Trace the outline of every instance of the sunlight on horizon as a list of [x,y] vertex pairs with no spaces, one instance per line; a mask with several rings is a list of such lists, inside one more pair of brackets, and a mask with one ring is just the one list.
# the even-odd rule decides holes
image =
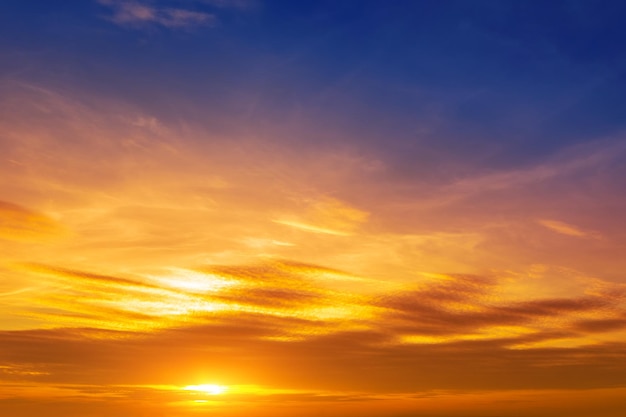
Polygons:
[[181,388],[186,391],[191,391],[198,392],[210,395],[220,395],[225,393],[229,388],[226,386],[214,384],[202,384],[198,385],[191,385]]

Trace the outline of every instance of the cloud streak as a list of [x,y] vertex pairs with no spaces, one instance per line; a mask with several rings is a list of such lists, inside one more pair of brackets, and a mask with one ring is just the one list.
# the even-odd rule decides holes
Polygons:
[[101,4],[112,8],[113,14],[109,19],[118,25],[132,27],[141,27],[147,25],[156,25],[171,29],[187,29],[202,26],[214,26],[218,20],[214,14],[178,8],[170,8],[156,7],[135,1],[117,0],[100,0]]
[[61,236],[64,232],[62,226],[46,215],[39,213],[9,202],[0,201],[0,239],[23,241],[38,241]]
[[589,234],[581,230],[576,227],[559,221],[551,220],[538,220],[539,224],[555,232],[569,236],[578,237],[588,237]]

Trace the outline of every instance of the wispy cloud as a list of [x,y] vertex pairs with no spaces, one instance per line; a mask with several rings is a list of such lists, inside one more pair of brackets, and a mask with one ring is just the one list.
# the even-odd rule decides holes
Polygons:
[[406,291],[379,299],[378,304],[388,310],[384,314],[388,328],[393,329],[400,335],[409,336],[406,340],[419,342],[442,343],[458,340],[471,340],[500,339],[508,344],[529,346],[536,342],[545,343],[550,340],[557,340],[565,337],[578,339],[585,344],[583,333],[576,333],[586,328],[599,332],[619,329],[624,314],[620,304],[624,299],[624,289],[618,285],[595,294],[589,294],[573,297],[530,299],[523,301],[506,300],[497,295],[507,284],[501,281],[475,276],[447,276],[418,290]]
[[179,29],[190,28],[200,26],[213,26],[217,21],[215,14],[179,8],[158,7],[136,1],[114,0],[100,0],[100,3],[111,8],[113,13],[110,20],[117,24],[124,26],[136,27],[144,25],[157,25],[172,29]]
[[545,219],[547,220],[538,220],[538,223],[547,228],[555,232],[566,235],[576,237],[588,237],[590,234],[572,225],[559,221]]
[[62,234],[63,230],[60,224],[44,214],[36,212],[12,203],[0,201],[0,239],[4,239],[26,241],[33,241],[45,239]]
[[[284,262],[268,262],[260,265],[208,266],[193,274],[179,270],[174,280],[160,280],[154,276],[140,279],[102,275],[41,265],[27,265],[25,271],[35,273],[49,282],[48,289],[35,299],[40,308],[32,308],[22,314],[40,317],[49,323],[74,326],[78,324],[101,329],[122,329],[141,332],[183,326],[195,333],[194,327],[208,327],[212,329],[235,326],[255,329],[247,337],[279,338],[293,340],[351,331],[369,334],[366,338],[389,344],[446,344],[468,340],[496,340],[505,347],[533,348],[537,343],[545,345],[566,338],[574,345],[589,345],[588,334],[609,334],[623,327],[625,288],[617,284],[605,284],[599,288],[593,280],[584,283],[582,294],[549,298],[528,297],[521,301],[504,295],[512,284],[520,288],[517,282],[490,277],[463,275],[439,275],[416,288],[407,285],[400,291],[369,296],[342,293],[334,289],[337,282],[328,278],[359,280],[350,275],[325,268]],[[193,287],[198,283],[206,285],[201,288]]]
[[319,233],[338,236],[348,236],[354,232],[359,226],[367,220],[369,213],[350,206],[336,199],[325,198],[318,201],[308,201],[306,205],[308,206],[306,214],[302,216],[284,215],[280,218],[274,220],[274,222],[312,233]]

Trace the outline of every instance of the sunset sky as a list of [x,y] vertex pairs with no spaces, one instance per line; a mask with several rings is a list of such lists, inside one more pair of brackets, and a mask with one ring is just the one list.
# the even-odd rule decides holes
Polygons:
[[0,2],[0,416],[21,417],[624,417],[626,406],[626,2],[582,0],[4,0]]

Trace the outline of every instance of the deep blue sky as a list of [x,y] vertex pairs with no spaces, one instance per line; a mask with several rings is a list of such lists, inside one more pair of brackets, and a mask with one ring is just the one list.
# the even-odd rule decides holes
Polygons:
[[[613,136],[626,125],[626,81],[625,77],[626,3],[619,1],[223,1],[111,1],[109,5],[91,1],[8,1],[0,3],[0,76],[5,80],[17,80],[108,95],[134,103],[163,118],[194,120],[219,133],[282,132],[299,140],[325,142],[341,141],[386,153],[401,169],[421,154],[443,163],[446,158],[462,158],[477,166],[523,165],[548,156],[569,145]],[[111,20],[121,4],[143,4],[156,9],[181,9],[215,15],[215,24],[172,28],[151,21],[122,24]]]

